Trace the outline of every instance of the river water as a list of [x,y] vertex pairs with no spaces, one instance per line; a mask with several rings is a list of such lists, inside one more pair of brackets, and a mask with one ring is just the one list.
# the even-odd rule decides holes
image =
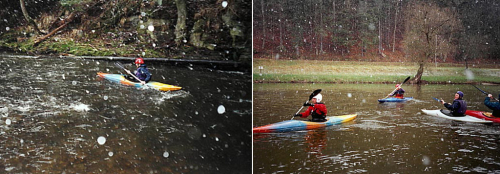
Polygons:
[[[178,66],[149,62],[149,69],[153,74],[153,80],[183,87],[181,91],[162,92],[151,89],[141,90],[104,80],[96,76],[96,72],[120,73],[120,69],[114,66],[112,61],[100,61],[76,59],[21,57],[15,58],[0,56],[0,125],[0,173],[251,173],[251,78],[249,73],[234,71],[225,71],[187,65]],[[134,69],[131,63],[126,65],[130,70]]]
[[[415,100],[399,103],[378,104],[377,99],[382,98],[394,89],[394,85],[376,84],[254,84],[254,104],[253,108],[254,116],[254,126],[260,126],[285,120],[289,120],[315,89],[322,89],[323,100],[327,107],[329,115],[341,115],[353,113],[357,113],[358,117],[353,121],[323,129],[297,132],[266,134],[253,134],[253,167],[254,173],[439,173],[500,173],[500,126],[496,124],[482,124],[457,122],[423,114],[420,109],[444,109],[442,105],[431,97],[441,98],[448,102],[452,102],[457,89],[463,91],[470,110],[491,111],[482,104],[486,96],[470,85],[426,85],[420,86],[404,85],[405,97],[415,97]],[[489,86],[477,85],[484,90],[492,92],[496,97],[500,90],[500,86]]]

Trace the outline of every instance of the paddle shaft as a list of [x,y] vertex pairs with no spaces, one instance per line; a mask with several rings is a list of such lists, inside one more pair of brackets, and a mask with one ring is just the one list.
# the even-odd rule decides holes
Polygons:
[[440,100],[436,98],[433,97],[433,99],[439,102],[440,102]]
[[[384,98],[384,99],[389,97],[390,96],[394,94],[395,91],[396,93],[397,88],[393,90],[389,95]],[[400,87],[406,82],[410,79],[410,76],[406,78],[400,85]]]
[[[473,86],[484,94],[487,95],[488,95],[490,94],[482,90],[474,85],[471,86]],[[493,97],[490,97],[496,101],[500,101],[499,100]]]
[[137,80],[142,83],[144,81],[141,80],[129,71],[123,67],[120,63],[116,62],[115,61],[115,65],[116,65],[124,70],[126,70],[126,72]]
[[[295,116],[296,115],[302,110],[304,106],[303,106],[296,112]],[[294,119],[294,115],[291,119],[292,121]],[[308,102],[307,100],[306,102]]]

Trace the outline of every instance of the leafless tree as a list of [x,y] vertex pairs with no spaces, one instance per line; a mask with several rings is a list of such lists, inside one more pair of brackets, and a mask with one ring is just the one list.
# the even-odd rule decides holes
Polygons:
[[406,32],[403,39],[403,47],[407,56],[418,64],[419,67],[415,76],[411,81],[415,83],[421,83],[422,74],[423,74],[426,63],[436,55],[448,55],[454,53],[457,49],[457,35],[461,30],[461,22],[458,17],[457,13],[449,8],[441,8],[436,4],[419,2],[417,3],[409,4],[405,13],[405,30]]

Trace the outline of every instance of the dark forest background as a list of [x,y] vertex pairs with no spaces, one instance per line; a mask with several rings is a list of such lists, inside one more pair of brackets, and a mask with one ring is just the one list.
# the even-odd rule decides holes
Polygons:
[[255,58],[293,59],[350,60],[375,61],[405,61],[426,62],[430,61],[445,62],[470,61],[482,61],[491,62],[498,61],[500,53],[500,8],[499,1],[486,0],[354,0],[253,0],[253,20],[254,54]]
[[[138,0],[0,0],[0,50],[4,50],[32,54],[80,55],[101,56],[131,56],[183,58],[226,60],[232,60],[242,62],[251,62],[252,33],[251,0]],[[152,32],[150,26],[155,27]],[[24,3],[25,9],[21,8]]]

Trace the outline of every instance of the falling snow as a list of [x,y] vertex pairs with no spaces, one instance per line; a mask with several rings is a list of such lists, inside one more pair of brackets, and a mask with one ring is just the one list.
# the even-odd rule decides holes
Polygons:
[[106,138],[102,136],[98,137],[97,141],[99,145],[104,145],[106,141]]

